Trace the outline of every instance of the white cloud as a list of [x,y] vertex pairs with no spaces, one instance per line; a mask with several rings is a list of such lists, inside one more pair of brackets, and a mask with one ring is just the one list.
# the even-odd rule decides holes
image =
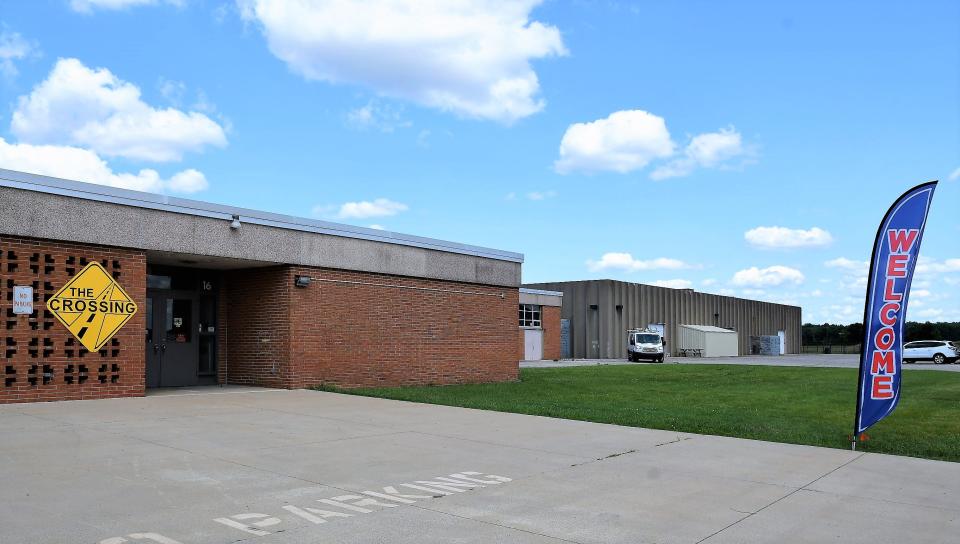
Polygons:
[[363,219],[367,218],[392,216],[409,209],[407,205],[384,198],[379,198],[372,201],[346,202],[340,206],[336,216],[341,219]]
[[701,285],[709,287],[717,283],[717,280],[713,278],[708,278],[701,281]]
[[635,271],[668,269],[673,270],[694,268],[696,267],[680,260],[662,257],[650,260],[642,260],[634,259],[630,253],[607,252],[603,255],[599,261],[588,260],[586,263],[589,270],[593,271],[614,270]]
[[652,285],[669,288],[676,289],[688,289],[692,288],[692,282],[688,280],[682,279],[669,279],[667,280],[658,280],[653,282]]
[[197,192],[208,188],[208,184],[204,175],[200,172],[194,169],[187,169],[172,176],[166,183],[166,187],[173,191],[179,192],[190,193]]
[[917,304],[911,299],[910,305],[907,311],[907,319],[913,321],[926,321],[953,322],[960,321],[960,311],[955,308],[940,308],[934,307],[924,308],[915,312],[913,311]]
[[[191,108],[197,111],[209,114],[217,113],[217,108],[209,99],[206,93],[202,89],[196,90],[196,99],[191,106]],[[224,128],[228,133],[230,130],[229,120],[224,120]]]
[[186,84],[181,81],[177,81],[160,78],[158,86],[161,95],[169,102],[175,106],[179,107],[186,92]]
[[184,6],[184,0],[70,0],[70,6],[75,11],[83,13],[90,13],[97,9],[106,10],[120,10],[139,6],[154,5],[164,3],[180,7]]
[[187,193],[193,193],[207,188],[208,184],[204,175],[197,170],[188,169],[175,174],[168,179],[163,179],[155,169],[143,169],[136,173],[115,173],[104,160],[91,151],[75,147],[47,145],[15,144],[9,143],[0,137],[0,167],[10,169],[116,187],[153,192],[173,191]]
[[0,75],[9,78],[16,76],[18,72],[14,61],[23,59],[32,54],[36,51],[36,45],[23,38],[19,33],[3,30],[0,34]]
[[800,300],[816,295],[806,292],[786,292],[778,290],[774,291],[758,288],[747,287],[739,290],[731,289],[719,289],[718,294],[768,302],[787,305],[800,306]]
[[731,126],[712,133],[705,133],[694,136],[684,150],[683,156],[658,167],[650,175],[651,179],[658,180],[689,175],[698,168],[713,168],[721,166],[729,160],[747,153],[740,134],[735,128]]
[[948,178],[951,182],[955,180],[960,179],[960,167],[958,167],[950,174],[949,174]]
[[535,59],[566,54],[559,29],[530,19],[530,13],[540,0],[462,0],[454,2],[425,2],[418,0],[374,0],[363,2],[340,0],[237,0],[243,19],[260,25],[272,53],[305,78],[333,83],[358,83],[382,95],[405,99],[419,104],[468,117],[510,122],[536,113],[545,106],[539,95],[539,81],[529,62]]
[[776,265],[761,269],[757,267],[753,267],[736,272],[731,280],[734,285],[748,287],[755,287],[776,286],[786,283],[801,284],[805,279],[804,275],[798,270],[790,267],[780,265]]
[[852,280],[847,286],[851,289],[857,292],[862,292],[867,286],[868,282],[868,278],[864,275],[865,276],[859,276]]
[[940,318],[944,315],[944,311],[940,309],[934,308],[928,308],[915,312],[915,316],[922,319],[931,320]]
[[672,156],[675,148],[663,118],[641,110],[625,110],[612,113],[607,118],[585,123],[574,123],[568,127],[561,141],[558,159],[554,166],[558,173],[568,173],[573,171],[594,172],[609,171],[626,173],[643,168],[652,160]]
[[430,137],[432,133],[430,129],[421,129],[418,134],[416,141],[417,146],[425,149],[430,147]]
[[383,225],[376,224],[372,224],[368,226],[370,227],[369,228],[376,230],[385,230],[385,227],[381,226]]
[[769,249],[816,247],[822,247],[830,244],[834,241],[832,235],[827,231],[818,227],[813,227],[807,230],[801,229],[794,229],[776,226],[760,226],[745,232],[744,237],[748,243],[758,248]]
[[30,94],[20,97],[12,118],[10,130],[24,143],[81,146],[92,150],[101,155],[153,161],[178,161],[185,152],[200,151],[208,145],[224,147],[227,143],[223,128],[204,114],[197,112],[185,112],[172,108],[156,109],[141,101],[139,88],[118,78],[105,68],[90,69],[76,59],[59,59],[45,81],[34,88]]
[[735,128],[731,126],[712,133],[703,133],[692,138],[685,151],[686,155],[702,166],[714,166],[726,160],[743,152],[742,138]]
[[917,263],[915,271],[919,275],[924,276],[956,272],[960,272],[960,258],[951,258],[940,260],[921,256]]
[[412,126],[412,122],[403,119],[402,110],[376,100],[370,100],[367,104],[349,111],[346,116],[348,126],[360,130],[374,129],[386,133],[392,132],[398,128],[404,128]]
[[848,304],[834,304],[826,307],[816,314],[818,317],[814,319],[807,319],[809,321],[838,324],[847,324],[855,322],[862,322],[863,314],[863,307],[862,303],[858,305]]
[[[609,172],[628,173],[644,168],[653,161],[669,159],[676,156],[676,143],[672,140],[663,118],[642,110],[623,110],[612,113],[608,117],[590,122],[570,124],[565,132],[560,144],[559,157],[554,164],[554,169],[561,174],[577,171],[588,173]],[[722,167],[732,158],[749,155],[740,135],[733,126],[710,133],[705,133],[694,136],[683,150],[682,155],[660,165],[649,176],[656,180],[688,175],[698,168]]]
[[768,295],[766,291],[762,289],[750,288],[746,288],[741,290],[741,294],[745,297],[751,297],[755,298],[764,296]]
[[536,191],[530,192],[526,195],[529,200],[536,201],[540,201],[556,197],[557,193],[551,190],[549,191]]
[[[541,201],[554,198],[559,195],[556,191],[550,190],[545,191],[531,191],[521,195],[528,200],[533,201]],[[519,195],[515,192],[510,192],[505,195],[504,200],[509,201],[516,201]]]
[[859,261],[853,260],[843,257],[839,257],[825,262],[824,265],[830,268],[838,268],[851,271],[866,273],[869,263],[865,261]]

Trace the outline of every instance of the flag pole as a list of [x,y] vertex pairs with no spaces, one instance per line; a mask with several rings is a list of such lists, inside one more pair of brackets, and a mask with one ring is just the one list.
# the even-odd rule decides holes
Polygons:
[[863,326],[863,337],[860,350],[860,360],[858,376],[857,396],[856,407],[851,440],[851,450],[856,451],[857,440],[860,429],[860,419],[862,408],[864,375],[865,369],[865,359],[870,338],[870,331],[867,325],[871,307],[871,294],[874,288],[874,269],[876,265],[877,252],[881,245],[884,227],[893,211],[903,196],[916,189],[914,188],[897,198],[884,215],[878,226],[871,253],[868,269],[868,280],[865,293],[864,310],[862,322]]

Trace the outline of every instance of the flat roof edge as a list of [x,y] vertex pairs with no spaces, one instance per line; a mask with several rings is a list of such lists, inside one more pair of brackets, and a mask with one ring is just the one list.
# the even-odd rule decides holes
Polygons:
[[726,334],[729,333],[738,334],[738,331],[716,326],[707,325],[691,324],[686,324],[678,323],[676,326],[690,329],[695,330],[702,332],[713,332]]
[[751,302],[756,302],[780,306],[802,310],[803,307],[795,304],[788,304],[781,302],[777,302],[747,298],[739,296],[729,295],[696,290],[692,288],[679,289],[654,285],[646,283],[634,282],[606,278],[604,279],[571,280],[557,281],[531,282],[523,284],[525,285],[572,284],[579,283],[609,282],[648,287],[658,289],[668,289],[693,294],[711,296]]
[[58,178],[0,168],[0,186],[24,190],[168,212],[229,220],[236,216],[243,222],[284,229],[414,247],[519,263],[523,263],[524,255],[518,253],[399,233],[230,206],[189,199]]
[[563,297],[564,293],[560,291],[543,290],[531,288],[522,287],[518,289],[520,293],[549,296],[554,296]]

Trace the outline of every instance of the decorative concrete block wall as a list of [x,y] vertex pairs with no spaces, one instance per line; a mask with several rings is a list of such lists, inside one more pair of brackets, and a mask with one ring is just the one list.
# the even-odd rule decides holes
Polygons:
[[[144,395],[144,351],[146,266],[144,252],[135,250],[4,236],[0,236],[0,316],[2,320],[0,354],[0,403],[140,396]],[[46,308],[46,301],[91,261],[99,261],[138,305],[139,312],[98,352],[88,352]],[[34,311],[31,315],[18,315],[13,312],[13,293],[15,285],[33,287]]]

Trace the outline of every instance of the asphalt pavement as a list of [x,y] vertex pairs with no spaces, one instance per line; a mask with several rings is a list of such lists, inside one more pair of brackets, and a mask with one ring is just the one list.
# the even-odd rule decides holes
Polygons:
[[159,392],[143,398],[0,405],[0,543],[154,543],[169,544],[370,542],[463,543],[690,543],[953,542],[960,533],[960,464],[849,451],[643,429],[316,392],[213,387]]

